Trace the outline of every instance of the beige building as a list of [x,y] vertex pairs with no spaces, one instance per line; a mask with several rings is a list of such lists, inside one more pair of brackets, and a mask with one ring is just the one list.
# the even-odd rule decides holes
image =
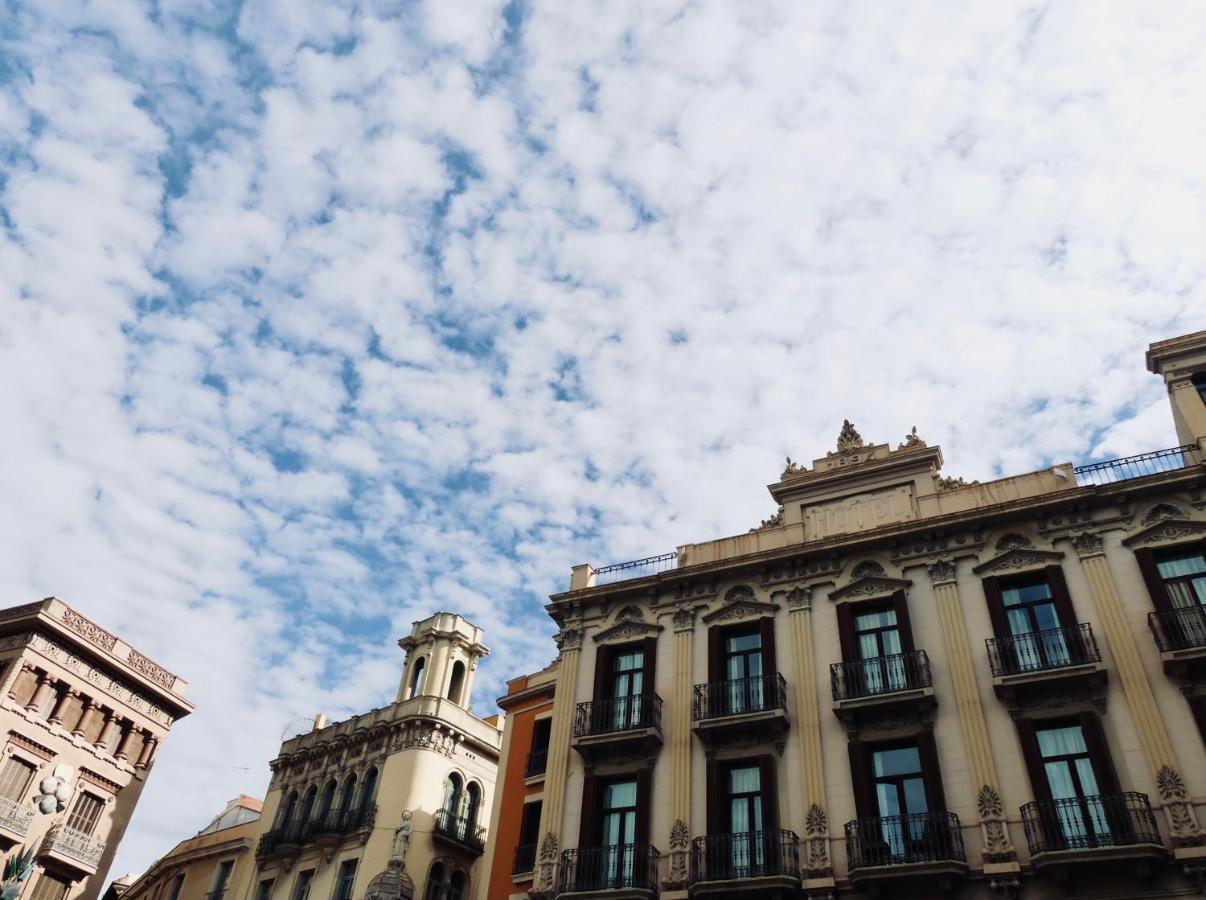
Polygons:
[[980,484],[942,475],[942,453],[912,432],[897,446],[866,443],[848,422],[833,449],[807,467],[791,461],[769,490],[779,511],[747,534],[681,546],[671,554],[600,568],[575,566],[569,591],[552,597],[548,610],[559,626],[554,708],[542,799],[534,893],[548,897],[966,897],[1191,897],[1203,881],[1206,786],[1206,331],[1152,345],[1147,366],[1166,382],[1180,446],[1082,466],[1065,464]]
[[186,682],[54,597],[0,611],[0,725],[4,740],[0,771],[0,851],[39,845],[36,871],[23,886],[23,897],[32,900],[89,900],[98,896],[119,843],[155,761],[161,743],[174,722],[194,709],[183,696]]
[[113,886],[124,900],[221,900],[245,897],[255,871],[254,848],[260,829],[261,800],[243,795],[233,800],[198,834],[180,843],[133,882],[115,881]]
[[501,727],[497,717],[479,719],[468,708],[477,662],[488,654],[481,630],[457,614],[439,613],[418,623],[399,644],[407,653],[396,702],[332,725],[318,720],[313,730],[286,741],[274,761],[256,852],[257,871],[242,900],[395,900],[414,896],[432,900],[468,900],[481,894],[479,882],[501,743]]

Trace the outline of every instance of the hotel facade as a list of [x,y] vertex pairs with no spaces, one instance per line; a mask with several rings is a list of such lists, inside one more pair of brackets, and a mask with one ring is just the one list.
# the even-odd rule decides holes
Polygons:
[[[1151,345],[1146,364],[1167,386],[1178,446],[1085,466],[1065,464],[980,484],[942,475],[941,451],[912,432],[896,445],[867,443],[847,421],[833,450],[806,466],[790,461],[769,491],[779,510],[755,530],[630,563],[574,567],[569,590],[550,598],[560,654],[541,692],[552,699],[531,882],[514,877],[511,895],[495,886],[489,900],[513,896],[595,898],[956,896],[961,897],[1163,897],[1192,896],[1204,885],[1206,796],[1206,331]],[[508,767],[503,810],[533,788]],[[514,733],[507,752],[517,760],[537,732]],[[516,852],[499,847],[494,865]]]

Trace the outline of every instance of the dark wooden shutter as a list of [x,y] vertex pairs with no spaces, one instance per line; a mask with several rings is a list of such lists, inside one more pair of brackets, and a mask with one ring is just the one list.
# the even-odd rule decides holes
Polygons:
[[910,653],[915,650],[906,596],[904,590],[894,592],[892,599],[893,608],[896,615],[898,631],[900,636],[902,652]]
[[768,755],[759,757],[758,761],[760,772],[760,785],[762,797],[763,817],[763,830],[768,831],[778,830],[779,824],[778,796],[775,757]]
[[723,630],[718,627],[713,627],[708,630],[708,681],[714,684],[726,679],[723,666]]
[[1061,566],[1048,566],[1045,570],[1049,588],[1060,619],[1060,627],[1069,628],[1079,623],[1071,601],[1070,595]]
[[1098,787],[1101,794],[1120,793],[1120,786],[1099,718],[1096,714],[1089,712],[1078,716],[1087,749],[1099,782]]
[[848,664],[856,662],[859,658],[855,641],[854,617],[852,605],[847,602],[837,604],[837,614],[842,661]]
[[1194,696],[1187,699],[1189,704],[1203,741],[1206,742],[1206,696]]
[[591,774],[586,774],[584,778],[580,824],[579,843],[580,848],[592,847],[599,843],[599,830],[602,818],[601,801],[602,784],[598,778]]
[[864,742],[852,739],[848,744],[851,775],[857,818],[878,817],[878,810],[871,784],[871,771],[868,747]]
[[1050,789],[1038,744],[1034,720],[1027,718],[1018,719],[1016,724],[1023,757],[1029,776],[1033,793],[1036,800],[1051,800]]
[[593,700],[596,703],[610,698],[610,675],[612,656],[612,648],[606,645],[601,645],[596,648]]
[[650,768],[644,768],[637,773],[637,801],[638,807],[636,821],[635,844],[648,844],[650,839],[650,822],[652,802],[652,772]]
[[1154,608],[1160,611],[1166,611],[1172,608],[1172,604],[1163,581],[1159,573],[1153,551],[1147,547],[1135,551],[1135,557],[1152,602]]
[[714,835],[724,833],[725,829],[722,819],[723,800],[720,765],[715,759],[709,758],[706,762],[706,809],[708,834]]
[[651,694],[655,693],[657,638],[645,638],[642,643],[643,663],[643,694]]
[[771,679],[777,672],[777,663],[775,649],[774,626],[774,619],[766,616],[759,621],[762,659],[762,670],[764,675]]
[[1011,635],[1002,598],[1002,591],[999,577],[989,577],[982,580],[982,586],[985,596],[989,615],[994,634],[998,639],[1008,639]]
[[917,742],[925,787],[927,800],[927,804],[931,810],[945,810],[946,806],[940,764],[933,729],[926,729],[918,735]]

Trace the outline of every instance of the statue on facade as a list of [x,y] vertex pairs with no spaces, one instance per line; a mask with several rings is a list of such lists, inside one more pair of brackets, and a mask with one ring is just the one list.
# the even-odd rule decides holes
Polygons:
[[842,428],[839,434],[837,442],[837,448],[838,452],[843,452],[860,448],[864,446],[864,442],[860,434],[848,419],[844,419]]

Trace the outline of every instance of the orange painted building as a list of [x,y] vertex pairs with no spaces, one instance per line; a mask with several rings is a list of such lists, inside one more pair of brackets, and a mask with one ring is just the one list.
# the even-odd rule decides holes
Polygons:
[[557,669],[555,662],[542,671],[509,680],[507,694],[496,702],[506,715],[499,772],[489,831],[492,837],[484,900],[507,900],[527,897],[532,885],[534,874]]

